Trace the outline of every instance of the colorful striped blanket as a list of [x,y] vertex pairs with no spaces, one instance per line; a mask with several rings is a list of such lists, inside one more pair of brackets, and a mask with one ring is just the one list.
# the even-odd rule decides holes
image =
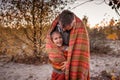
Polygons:
[[[89,61],[90,57],[89,44],[89,40],[87,31],[85,27],[81,21],[78,17],[76,17],[76,21],[73,28],[70,33],[70,37],[69,44],[68,53],[67,62],[68,62],[66,66],[66,73],[65,71],[66,76],[66,80],[90,80],[89,77]],[[46,48],[47,52],[49,55],[50,60],[54,62],[61,62],[65,61],[65,59],[62,52],[54,45],[50,38],[50,33],[56,26],[58,22],[58,16],[53,22],[49,32],[46,39]]]
[[[66,59],[64,55],[64,52],[55,45],[52,41],[50,35],[52,31],[55,27],[57,23],[56,20],[55,20],[52,25],[52,26],[48,32],[48,34],[46,40],[46,50],[48,54],[50,62],[53,66],[55,68],[60,69],[61,64],[60,66],[60,64],[65,61],[66,61]],[[56,66],[55,67],[55,65],[56,65]]]

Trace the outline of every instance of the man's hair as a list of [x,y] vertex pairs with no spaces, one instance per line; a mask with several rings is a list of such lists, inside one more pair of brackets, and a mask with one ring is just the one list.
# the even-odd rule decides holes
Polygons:
[[74,19],[74,13],[68,10],[64,10],[59,16],[59,20],[60,22],[62,27],[66,27],[66,26],[71,24]]

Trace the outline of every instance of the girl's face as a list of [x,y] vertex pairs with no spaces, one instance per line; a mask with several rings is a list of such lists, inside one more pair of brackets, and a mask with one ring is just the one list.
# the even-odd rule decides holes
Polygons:
[[62,37],[60,33],[55,33],[52,35],[52,39],[55,44],[60,47],[61,45],[62,47],[63,41]]

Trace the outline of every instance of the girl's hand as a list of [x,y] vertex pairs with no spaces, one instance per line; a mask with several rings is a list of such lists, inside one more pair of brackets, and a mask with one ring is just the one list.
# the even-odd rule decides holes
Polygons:
[[61,63],[62,67],[61,65],[61,70],[64,71],[65,71],[66,67],[67,61],[65,61]]

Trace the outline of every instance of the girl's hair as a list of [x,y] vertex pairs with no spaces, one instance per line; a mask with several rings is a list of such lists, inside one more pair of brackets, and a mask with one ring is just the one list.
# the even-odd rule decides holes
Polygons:
[[56,33],[61,35],[62,34],[58,31],[52,31],[50,35],[52,40],[52,35]]

